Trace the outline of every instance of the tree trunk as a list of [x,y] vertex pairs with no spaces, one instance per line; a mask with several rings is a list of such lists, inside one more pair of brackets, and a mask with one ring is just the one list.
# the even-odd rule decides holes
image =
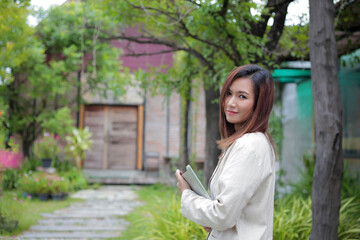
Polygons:
[[316,160],[312,190],[312,229],[310,237],[311,240],[329,240],[338,239],[339,211],[341,203],[341,184],[343,169],[342,142],[342,109],[337,67],[338,68],[335,37],[334,32],[334,7],[333,0],[310,0],[310,20],[309,39],[311,66],[312,89],[314,102],[315,134],[316,134]]
[[214,100],[219,99],[220,95],[219,90],[212,86],[205,90],[206,112],[206,149],[205,172],[205,183],[208,184],[210,178],[217,164],[219,156],[221,152],[217,147],[216,140],[220,140],[219,123],[219,106],[218,102],[214,102]]
[[188,138],[189,132],[189,115],[190,103],[190,99],[189,99],[185,97],[182,101],[182,105],[184,105],[180,108],[182,109],[181,115],[182,115],[181,119],[182,119],[181,123],[180,150],[180,164],[179,168],[184,170],[186,166],[190,163],[189,158]]

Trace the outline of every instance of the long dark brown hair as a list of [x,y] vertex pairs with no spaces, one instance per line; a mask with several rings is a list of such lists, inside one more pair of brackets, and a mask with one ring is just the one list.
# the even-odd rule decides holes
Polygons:
[[[274,85],[272,77],[269,71],[257,65],[245,65],[233,69],[228,75],[221,90],[220,99],[220,119],[219,124],[221,139],[217,141],[218,147],[223,150],[227,148],[237,139],[247,133],[257,132],[261,132],[265,134],[273,147],[275,154],[276,152],[276,148],[273,140],[268,131],[268,123],[274,100]],[[240,78],[244,78],[244,77],[252,80],[255,97],[254,105],[251,113],[247,119],[242,124],[240,130],[236,131],[235,130],[234,124],[227,121],[225,113],[225,100],[230,87],[234,81]]]

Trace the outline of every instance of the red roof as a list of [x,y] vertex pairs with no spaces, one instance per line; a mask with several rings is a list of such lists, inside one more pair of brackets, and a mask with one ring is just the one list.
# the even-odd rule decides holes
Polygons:
[[[123,49],[122,55],[120,59],[124,67],[128,67],[132,71],[139,69],[149,70],[151,66],[157,67],[162,65],[166,65],[165,69],[162,69],[163,72],[165,72],[167,68],[171,67],[173,63],[173,52],[153,55],[137,56],[139,57],[131,56],[126,56],[127,54],[131,54],[136,53],[134,54],[145,53],[151,53],[165,51],[170,49],[168,47],[156,44],[142,44],[134,42],[131,42],[127,40],[122,40],[120,41],[113,41],[113,45]],[[127,36],[136,36],[138,33],[136,29],[132,28],[129,28],[125,30]]]

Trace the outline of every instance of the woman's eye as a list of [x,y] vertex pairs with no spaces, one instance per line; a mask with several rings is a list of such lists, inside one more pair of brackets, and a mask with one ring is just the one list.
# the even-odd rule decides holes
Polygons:
[[247,98],[243,95],[240,95],[239,98],[241,98],[245,99]]
[[231,94],[229,91],[225,94],[228,96],[232,95]]

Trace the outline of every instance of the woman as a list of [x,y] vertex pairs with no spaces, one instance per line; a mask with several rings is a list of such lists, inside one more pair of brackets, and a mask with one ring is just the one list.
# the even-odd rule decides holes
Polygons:
[[217,142],[222,154],[210,180],[209,184],[211,200],[202,197],[193,192],[178,169],[175,174],[177,178],[177,186],[182,193],[181,200],[181,211],[185,217],[201,225],[209,232],[208,239],[217,239],[230,240],[234,239],[249,240],[265,240],[272,239],[273,231],[274,190],[275,186],[275,147],[268,130],[268,122],[274,99],[274,86],[271,74],[266,70],[256,65],[245,65],[232,70],[227,77],[221,91],[220,100],[220,127],[221,139]]

